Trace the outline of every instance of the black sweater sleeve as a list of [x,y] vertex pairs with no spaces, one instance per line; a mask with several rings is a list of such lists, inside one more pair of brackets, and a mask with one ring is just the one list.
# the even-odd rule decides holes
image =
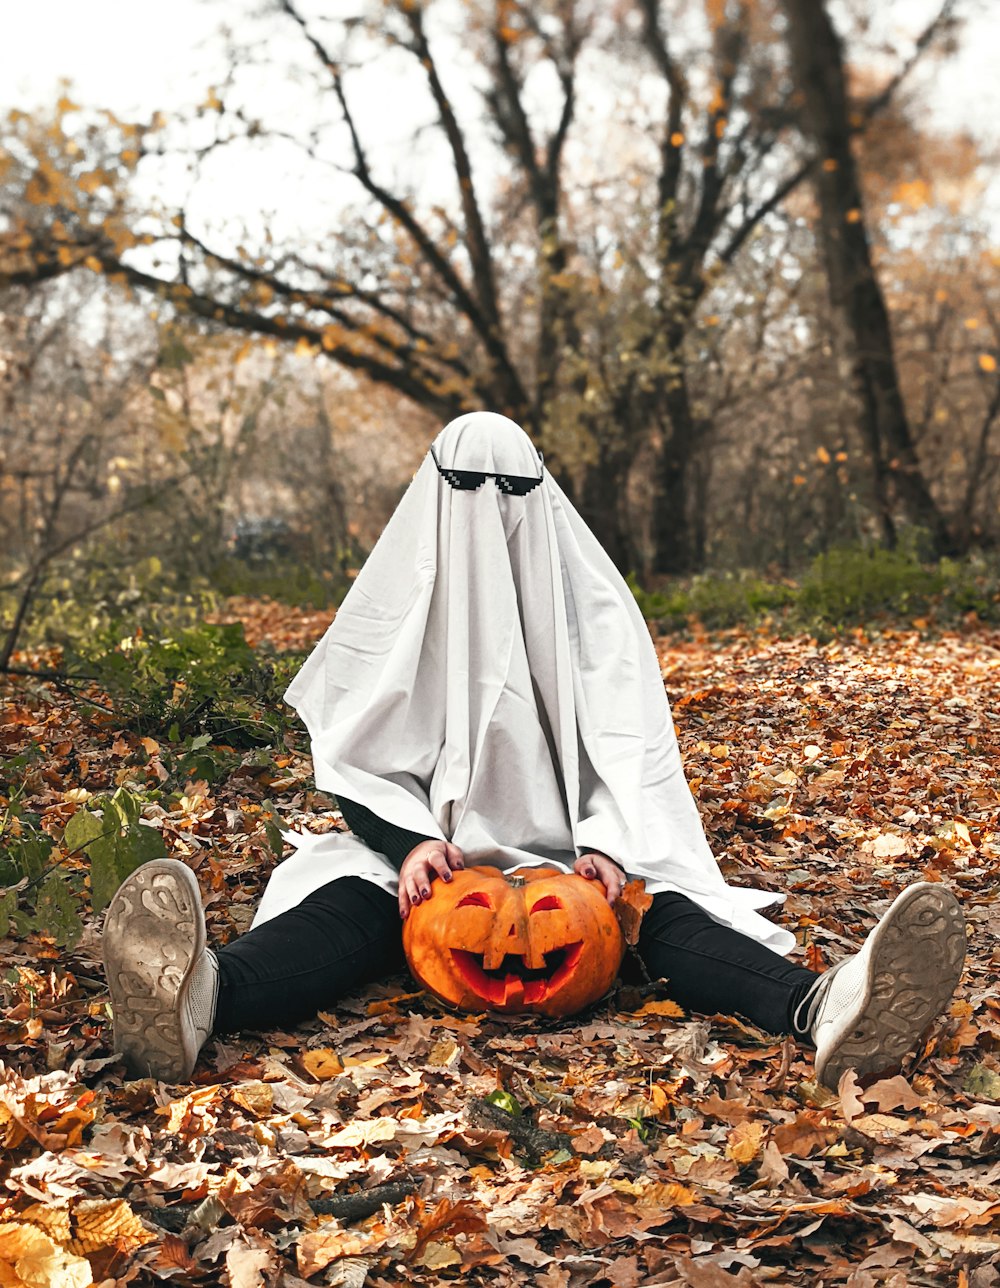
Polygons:
[[[350,830],[372,849],[386,855],[396,868],[401,868],[403,862],[411,850],[422,841],[436,838],[409,831],[380,818],[366,807],[342,797],[337,797],[341,812]],[[577,850],[578,856],[589,851],[582,847]]]
[[422,841],[435,838],[408,831],[382,819],[362,805],[339,796],[337,800],[342,814],[350,830],[372,849],[385,855],[398,870],[410,851]]

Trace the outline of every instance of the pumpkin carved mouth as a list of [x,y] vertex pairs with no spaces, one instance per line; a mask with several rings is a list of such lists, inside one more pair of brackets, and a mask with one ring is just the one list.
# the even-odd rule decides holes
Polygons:
[[530,969],[521,954],[507,954],[498,968],[487,969],[484,964],[484,955],[466,950],[452,949],[451,955],[458,972],[477,995],[496,1006],[518,1004],[535,1004],[541,1002],[569,976],[579,960],[584,945],[581,940],[544,953],[545,966],[541,968]]

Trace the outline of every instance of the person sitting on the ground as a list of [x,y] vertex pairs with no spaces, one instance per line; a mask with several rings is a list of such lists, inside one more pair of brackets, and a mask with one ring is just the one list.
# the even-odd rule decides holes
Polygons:
[[897,1064],[946,1005],[960,978],[967,943],[959,902],[942,883],[916,883],[903,890],[857,952],[820,976],[786,959],[795,938],[757,911],[785,896],[726,884],[711,851],[684,773],[655,648],[630,589],[517,425],[500,415],[471,412],[442,429],[327,631],[287,691],[310,733],[317,787],[335,795],[352,833],[295,836],[296,854],[275,868],[250,931],[223,948],[209,951],[196,878],[174,859],[149,862],[126,879],[108,907],[103,951],[113,1010],[115,1045],[132,1073],[183,1082],[210,1033],[291,1025],[335,1004],[345,993],[404,968],[400,919],[464,864],[558,866],[602,883],[612,902],[629,878],[642,878],[653,897],[637,947],[651,978],[667,978],[673,999],[691,1011],[742,1015],[763,1029],[815,1047],[816,1077],[833,1088],[849,1067],[863,1077]]

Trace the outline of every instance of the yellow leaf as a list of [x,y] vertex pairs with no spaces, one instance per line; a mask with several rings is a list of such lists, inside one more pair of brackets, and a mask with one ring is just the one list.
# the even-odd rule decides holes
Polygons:
[[319,1048],[304,1052],[301,1058],[301,1064],[310,1075],[320,1081],[332,1078],[343,1072],[344,1066],[336,1052],[329,1048]]
[[392,1011],[405,1002],[421,996],[421,991],[402,993],[392,998],[379,1000],[369,1004],[367,1010],[369,1016],[381,1015]]
[[451,1036],[445,1035],[437,1040],[431,1047],[426,1060],[427,1064],[434,1067],[449,1067],[457,1062],[461,1055],[461,1048]]
[[987,373],[994,373],[997,369],[997,361],[991,354],[983,353],[979,355],[978,361],[980,369]]
[[99,259],[94,256],[88,256],[83,260],[84,265],[92,271],[98,273],[102,272],[102,265]]
[[82,1255],[87,1255],[113,1246],[122,1252],[129,1252],[154,1241],[157,1236],[146,1229],[125,1200],[84,1200],[73,1207],[75,1236],[70,1244],[71,1251]]
[[16,1222],[0,1223],[0,1283],[15,1288],[46,1288],[51,1285],[57,1285],[61,1288],[90,1288],[93,1278],[89,1262],[62,1249],[43,1231],[33,1226]]
[[792,482],[796,486],[801,486],[806,484],[807,480],[804,476],[800,474],[796,474],[793,478]]
[[979,319],[976,317],[970,317],[965,320],[964,325],[966,329],[973,330],[978,328],[979,324]]
[[816,457],[821,463],[826,464],[830,462],[831,458],[829,451],[823,446],[819,446],[816,451]]
[[680,132],[675,132],[671,134],[669,141],[672,146],[678,148],[682,146],[685,140],[684,134]]
[[357,1068],[374,1068],[386,1064],[390,1058],[388,1053],[380,1053],[370,1057],[345,1057],[344,1062],[344,1069]]
[[462,1257],[452,1244],[436,1241],[430,1241],[424,1247],[423,1251],[418,1260],[413,1263],[429,1269],[441,1269],[462,1264]]
[[741,1165],[745,1165],[751,1162],[761,1149],[764,1132],[764,1125],[755,1121],[746,1121],[736,1125],[730,1133],[725,1152],[727,1157]]
[[848,210],[845,217],[846,221],[851,224],[855,224],[861,222],[862,217],[862,213],[860,209],[855,207]]
[[685,1012],[677,1003],[669,999],[653,1000],[647,1002],[636,1011],[630,1013],[637,1016],[648,1015],[657,1015],[680,1019],[685,1019]]
[[898,203],[907,205],[913,209],[918,209],[924,206],[929,202],[931,195],[930,185],[924,179],[900,182],[893,190],[893,200]]
[[238,1084],[231,1093],[230,1098],[236,1103],[256,1117],[265,1117],[273,1111],[273,1092],[270,1085],[260,1081],[252,1081]]

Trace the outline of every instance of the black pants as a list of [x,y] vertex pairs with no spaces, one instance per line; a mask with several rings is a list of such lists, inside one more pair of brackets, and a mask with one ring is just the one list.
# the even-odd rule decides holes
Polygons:
[[[263,924],[218,951],[220,983],[215,1029],[220,1032],[290,1026],[334,1005],[341,996],[405,968],[397,899],[371,882],[347,876],[322,887],[296,907]],[[686,1009],[707,1014],[739,1014],[770,1033],[793,1033],[792,1014],[817,976],[736,931],[720,925],[684,895],[658,892],[643,921],[638,950],[651,977],[669,979],[671,997]]]

